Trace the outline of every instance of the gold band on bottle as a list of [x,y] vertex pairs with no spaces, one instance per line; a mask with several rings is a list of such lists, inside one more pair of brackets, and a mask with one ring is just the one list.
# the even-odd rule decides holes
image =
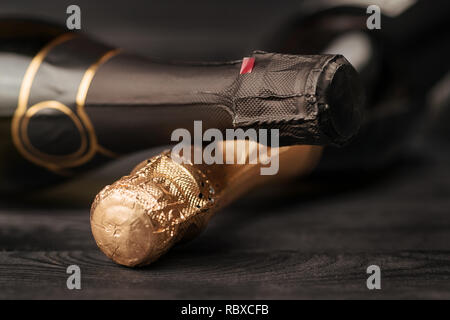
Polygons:
[[[110,50],[103,54],[96,62],[89,66],[82,78],[77,90],[75,102],[75,110],[73,110],[65,104],[55,100],[47,100],[39,102],[31,106],[28,105],[32,85],[40,67],[51,50],[60,45],[77,37],[78,35],[74,33],[67,33],[59,36],[42,48],[31,61],[25,73],[20,89],[17,108],[13,116],[11,128],[12,138],[14,144],[19,152],[28,160],[38,165],[57,173],[67,173],[66,169],[76,167],[87,163],[96,153],[100,153],[109,157],[115,157],[116,154],[99,145],[94,128],[85,110],[85,104],[88,91],[93,78],[100,65],[119,53],[119,49]],[[49,154],[40,150],[33,146],[29,138],[28,131],[28,125],[31,118],[38,112],[46,109],[51,109],[56,110],[69,117],[80,134],[80,145],[78,150],[69,154],[61,155],[57,155]]]

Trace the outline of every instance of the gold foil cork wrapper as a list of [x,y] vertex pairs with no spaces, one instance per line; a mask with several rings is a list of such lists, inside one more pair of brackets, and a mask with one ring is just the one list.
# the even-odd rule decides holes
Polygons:
[[105,187],[96,197],[91,208],[91,227],[96,242],[100,249],[110,258],[120,264],[128,266],[136,266],[149,264],[158,258],[177,242],[195,235],[205,227],[211,215],[208,210],[215,204],[215,191],[210,181],[201,171],[189,164],[181,164],[171,158],[169,150],[141,163],[134,169],[130,175],[123,177],[114,183]]

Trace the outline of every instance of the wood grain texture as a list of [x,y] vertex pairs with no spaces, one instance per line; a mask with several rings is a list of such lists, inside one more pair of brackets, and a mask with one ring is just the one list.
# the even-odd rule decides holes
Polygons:
[[[385,254],[344,254],[340,255],[324,254],[307,255],[296,251],[245,252],[196,256],[186,253],[173,254],[151,267],[139,270],[135,270],[117,266],[108,261],[99,251],[85,251],[9,252],[1,254],[1,298],[66,298],[187,299],[247,299],[358,298],[449,298],[450,257],[446,252],[404,252]],[[379,264],[383,271],[382,290],[377,292],[367,290],[365,270],[366,266],[373,263]],[[82,289],[70,291],[65,286],[67,276],[65,270],[69,264],[78,264],[82,271]]]
[[[141,269],[130,269],[116,265],[110,261],[97,249],[90,233],[88,203],[76,201],[78,206],[60,203],[3,201],[0,206],[0,298],[76,299],[80,298],[169,299],[241,299],[367,298],[450,298],[450,152],[445,148],[434,148],[418,161],[409,158],[381,174],[353,177],[312,178],[305,182],[262,190],[247,197],[221,212],[202,235],[193,241],[177,247],[155,264]],[[366,287],[366,267],[372,264],[380,265],[382,272],[382,290],[370,292]],[[82,275],[82,290],[68,290],[66,268],[72,264],[80,265]],[[72,188],[67,188],[69,198],[88,181],[84,178],[74,182]]]

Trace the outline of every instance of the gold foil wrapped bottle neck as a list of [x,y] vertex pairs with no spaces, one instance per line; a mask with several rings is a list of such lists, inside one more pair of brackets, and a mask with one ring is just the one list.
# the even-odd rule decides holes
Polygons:
[[170,152],[166,152],[140,164],[131,174],[120,179],[113,184],[106,187],[98,194],[91,208],[91,224],[94,237],[101,250],[109,257],[118,263],[129,266],[145,265],[151,263],[164,253],[175,243],[186,237],[194,235],[203,229],[209,219],[208,211],[214,203],[214,190],[207,177],[193,166],[188,164],[180,164],[170,158]]
[[[283,178],[295,177],[309,172],[319,160],[323,148],[315,146],[294,146],[279,148],[279,173],[273,176],[260,174],[261,163],[249,164],[214,164],[210,165],[183,163],[172,157],[170,152],[165,152],[141,163],[127,176],[104,188],[97,196],[91,208],[91,225],[93,234],[99,248],[109,257],[117,263],[128,266],[139,266],[151,263],[157,259],[176,243],[193,237],[205,227],[214,213],[255,186]],[[248,143],[247,147],[240,150],[247,159],[252,150],[258,147],[257,143]],[[225,155],[227,149],[235,145],[234,141],[226,141],[223,146]]]

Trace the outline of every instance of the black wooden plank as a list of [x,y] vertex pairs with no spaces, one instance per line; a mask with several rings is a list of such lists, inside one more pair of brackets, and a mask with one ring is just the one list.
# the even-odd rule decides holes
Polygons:
[[[376,181],[331,193],[323,186],[334,181],[319,181],[317,193],[308,191],[298,184],[285,187],[282,194],[267,189],[247,197],[221,212],[201,236],[188,244],[176,248],[152,266],[142,269],[131,269],[118,266],[111,262],[97,249],[90,233],[89,218],[89,196],[77,206],[49,201],[3,202],[0,209],[0,298],[205,298],[399,298],[450,298],[450,217],[449,213],[450,175],[450,154],[444,149],[433,149],[435,155],[420,164],[405,164],[382,176]],[[366,267],[372,264],[380,265],[382,272],[382,290],[378,292],[366,290]],[[82,291],[71,291],[66,288],[66,267],[72,264],[79,265],[82,271]],[[83,177],[68,190],[67,195],[88,181]]]
[[[180,298],[184,299],[235,298],[249,299],[256,298],[403,298],[450,298],[450,252],[398,252],[386,254],[343,254],[339,255],[319,254],[309,255],[294,251],[246,252],[222,254],[214,253],[193,258],[190,254],[179,252],[169,255],[153,266],[141,269],[131,269],[114,265],[97,251],[52,251],[48,252],[0,252],[1,291],[0,298],[140,298],[167,299]],[[382,268],[382,291],[369,291],[366,287],[366,267],[374,262]],[[66,287],[66,267],[72,264],[80,265],[82,275],[82,289],[70,291]]]

